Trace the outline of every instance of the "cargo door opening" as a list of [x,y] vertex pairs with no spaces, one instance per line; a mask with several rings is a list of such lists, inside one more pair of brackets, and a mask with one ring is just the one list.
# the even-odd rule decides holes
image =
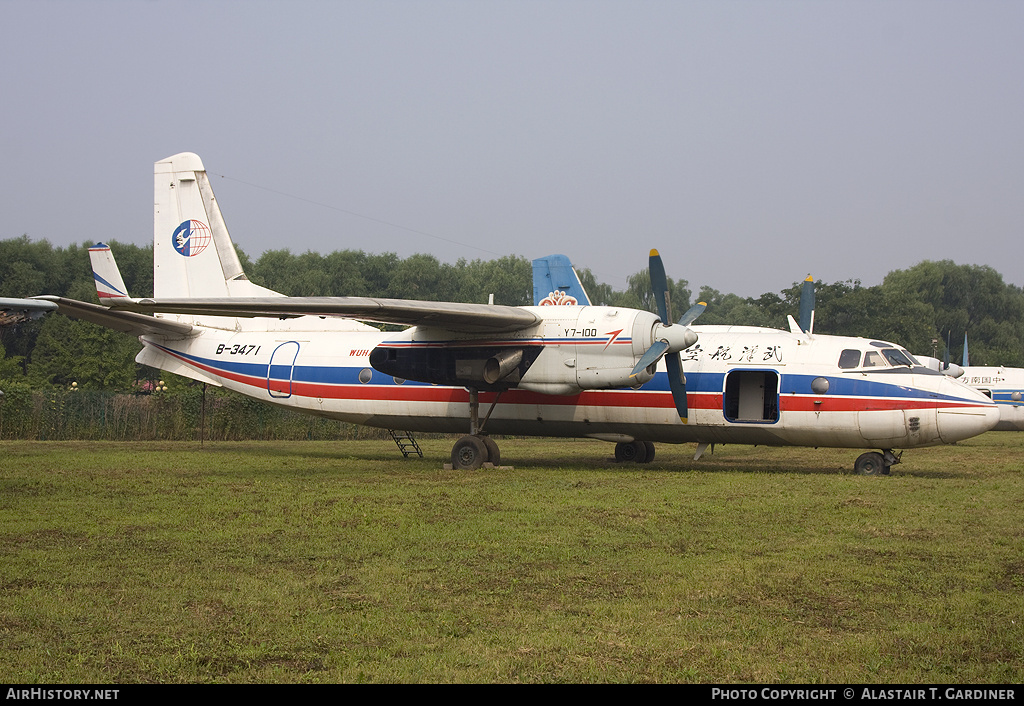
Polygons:
[[773,370],[734,370],[727,374],[724,397],[724,414],[727,421],[734,422],[761,423],[773,423],[779,420],[779,403],[778,399],[779,379],[778,373]]

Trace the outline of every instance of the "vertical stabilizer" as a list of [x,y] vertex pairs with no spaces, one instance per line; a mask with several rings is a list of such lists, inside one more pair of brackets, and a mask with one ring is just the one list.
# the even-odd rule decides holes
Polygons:
[[564,255],[551,255],[532,260],[533,272],[534,306],[559,304],[586,306],[591,303],[569,258]]
[[89,254],[99,301],[101,304],[108,305],[119,300],[128,300],[129,296],[121,274],[116,264],[109,246],[101,242],[89,248]]
[[243,271],[201,160],[194,153],[181,153],[155,163],[154,173],[154,298],[199,298],[241,296],[268,296],[276,293],[250,283]]

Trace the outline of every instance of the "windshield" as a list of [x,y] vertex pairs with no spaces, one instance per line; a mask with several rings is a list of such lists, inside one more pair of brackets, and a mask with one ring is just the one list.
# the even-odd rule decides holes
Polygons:
[[891,365],[896,366],[902,366],[913,367],[914,363],[910,357],[902,351],[894,348],[882,349],[882,353]]
[[922,363],[914,356],[910,352],[905,349],[901,349],[901,352],[907,356],[910,360],[914,366],[921,367]]

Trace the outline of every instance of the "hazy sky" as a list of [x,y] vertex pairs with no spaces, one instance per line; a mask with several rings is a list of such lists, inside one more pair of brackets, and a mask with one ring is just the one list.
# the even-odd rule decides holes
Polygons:
[[243,2],[0,0],[0,217],[0,239],[26,235],[61,245],[111,240],[144,244],[152,239],[152,164],[176,152],[195,151],[204,161],[235,242],[253,258],[268,249],[429,253],[444,261],[561,252],[619,290],[626,276],[646,267],[649,248],[660,249],[670,276],[748,297],[781,290],[809,274],[829,282],[858,278],[867,286],[927,258],[993,266],[1010,283],[1024,286],[1024,2],[1008,1],[550,0]]

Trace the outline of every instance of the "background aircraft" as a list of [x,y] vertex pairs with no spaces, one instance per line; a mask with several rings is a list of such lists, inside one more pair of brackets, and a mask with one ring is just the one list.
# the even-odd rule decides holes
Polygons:
[[[415,431],[470,432],[454,443],[452,466],[470,470],[501,459],[491,434],[590,437],[614,442],[619,460],[652,461],[655,442],[698,443],[697,457],[713,443],[825,446],[881,449],[861,454],[854,467],[863,474],[885,473],[900,457],[892,450],[954,442],[986,431],[996,422],[996,408],[985,396],[948,377],[913,365],[907,353],[891,343],[794,331],[730,326],[690,327],[703,306],[694,307],[673,324],[662,258],[651,250],[650,273],[659,314],[616,307],[584,306],[519,307],[346,297],[286,297],[249,282],[242,269],[200,158],[187,152],[155,163],[154,298],[130,298],[107,246],[90,248],[101,306],[53,297],[62,312],[140,336],[139,362],[297,410],[366,425]],[[412,327],[398,333],[383,332],[361,321],[401,323]]]
[[569,258],[565,255],[555,254],[532,260],[534,306],[556,305],[588,306],[591,302]]
[[0,298],[0,325],[10,325],[34,318],[38,318],[46,313],[57,309],[57,305],[53,302],[36,299],[8,298]]
[[939,364],[934,367],[948,375],[952,375],[965,384],[974,388],[991,398],[998,408],[1000,415],[999,420],[993,430],[998,431],[1024,431],[1024,369],[1001,366],[971,366],[969,362],[968,341],[965,333],[962,365],[950,364],[948,360],[948,344],[945,362],[940,363],[934,359],[929,359]]

